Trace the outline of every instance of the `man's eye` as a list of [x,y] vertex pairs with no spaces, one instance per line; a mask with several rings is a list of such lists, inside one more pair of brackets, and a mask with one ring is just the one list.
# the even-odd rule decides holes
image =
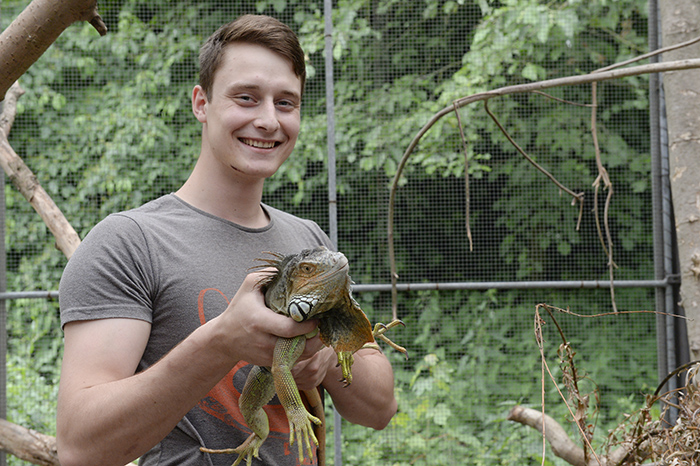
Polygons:
[[244,95],[238,95],[240,96],[236,96],[234,99],[242,103],[253,103],[256,101],[255,100],[252,96]]
[[286,100],[282,100],[277,102],[277,106],[284,109],[292,109],[296,108],[296,104],[294,102]]

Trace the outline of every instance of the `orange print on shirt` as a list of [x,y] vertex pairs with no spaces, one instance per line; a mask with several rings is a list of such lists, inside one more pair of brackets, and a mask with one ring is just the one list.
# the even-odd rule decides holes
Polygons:
[[[229,425],[247,432],[250,432],[237,404],[241,394],[234,384],[234,380],[239,379],[241,390],[245,381],[243,374],[238,374],[239,370],[250,365],[244,361],[240,361],[198,404],[201,409]],[[198,298],[198,313],[201,326],[207,321],[205,313],[205,296],[207,299],[207,308],[225,309],[230,301],[219,289],[209,288],[201,291]],[[274,404],[268,404],[263,408],[267,415],[270,423],[270,433],[289,434],[289,426],[283,406],[278,402]],[[273,403],[278,399],[274,398]]]

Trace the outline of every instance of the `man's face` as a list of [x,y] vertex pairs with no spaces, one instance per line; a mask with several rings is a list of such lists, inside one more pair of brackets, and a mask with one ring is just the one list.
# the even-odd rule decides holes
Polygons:
[[231,170],[231,175],[259,180],[273,175],[291,153],[296,142],[300,127],[301,81],[294,73],[291,63],[280,55],[264,47],[246,43],[233,43],[225,49],[222,61],[214,76],[210,100],[198,86],[193,95],[193,109],[199,121],[203,123],[203,150],[213,157],[223,170]]

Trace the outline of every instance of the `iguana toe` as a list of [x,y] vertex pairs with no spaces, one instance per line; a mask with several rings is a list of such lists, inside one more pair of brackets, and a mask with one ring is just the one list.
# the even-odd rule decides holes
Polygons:
[[311,441],[318,447],[318,441],[313,431],[312,422],[317,425],[322,425],[322,421],[309,413],[304,409],[299,409],[292,412],[287,412],[290,430],[290,446],[296,442],[298,446],[299,461],[303,463],[304,457],[304,449],[306,449],[309,458],[313,458],[313,453]]
[[352,372],[351,370],[354,360],[352,352],[348,351],[341,351],[337,353],[338,364],[341,368],[342,376],[341,382],[347,387],[352,383]]
[[246,461],[246,465],[251,466],[253,457],[259,458],[259,448],[265,440],[253,433],[237,448],[223,449],[209,449],[204,447],[200,447],[200,451],[215,454],[237,454],[239,455],[232,465],[233,466],[238,466],[245,457]]
[[389,339],[384,335],[385,332],[398,325],[405,326],[405,324],[400,319],[395,319],[387,325],[382,323],[375,324],[372,334],[375,339],[379,339],[385,342],[391,347],[396,350],[402,353],[408,358],[407,350],[403,347],[395,343]]

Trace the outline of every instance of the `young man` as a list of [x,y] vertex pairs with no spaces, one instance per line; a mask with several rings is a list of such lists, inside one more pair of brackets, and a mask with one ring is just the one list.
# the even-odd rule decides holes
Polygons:
[[[208,39],[200,52],[200,82],[192,92],[193,113],[202,124],[201,152],[191,176],[179,190],[136,209],[107,217],[91,231],[69,262],[60,285],[61,316],[65,334],[65,350],[58,402],[57,430],[58,454],[62,465],[123,465],[141,456],[141,465],[231,465],[232,456],[203,454],[198,448],[231,448],[240,445],[249,435],[238,409],[237,400],[251,364],[270,367],[276,339],[309,333],[318,324],[314,321],[297,323],[268,309],[256,284],[262,275],[246,272],[265,251],[292,253],[330,241],[315,223],[297,218],[261,203],[263,184],[291,154],[300,128],[300,106],[305,76],[304,57],[296,36],[288,27],[270,17],[247,15],[221,28]],[[344,389],[333,349],[324,347],[317,337],[310,340],[293,373],[300,389],[307,390],[322,385],[332,397],[335,407],[347,420],[381,430],[396,412],[391,365],[383,354],[370,348],[358,351],[355,356],[352,385]],[[272,432],[260,450],[262,464],[297,464],[296,447],[288,448],[288,425],[281,406],[273,403],[267,407]]]

